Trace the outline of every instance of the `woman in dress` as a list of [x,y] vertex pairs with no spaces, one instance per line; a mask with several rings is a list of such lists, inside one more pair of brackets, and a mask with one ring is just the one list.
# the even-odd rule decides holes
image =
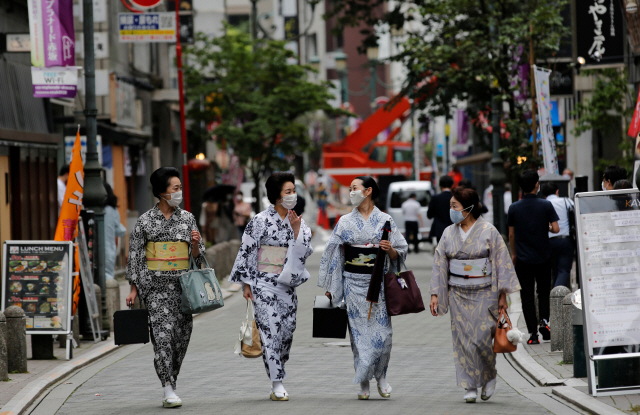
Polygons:
[[[328,296],[336,306],[344,299],[347,307],[351,345],[354,356],[355,376],[353,382],[361,384],[357,399],[366,400],[370,395],[370,380],[375,377],[377,381],[378,392],[384,398],[389,398],[392,390],[386,379],[387,370],[392,346],[392,325],[386,309],[384,287],[380,290],[380,297],[377,304],[373,304],[373,309],[369,318],[370,304],[366,299],[378,246],[386,252],[385,273],[390,269],[395,270],[395,260],[399,255],[404,261],[408,248],[408,244],[391,217],[377,208],[374,203],[379,194],[379,189],[374,179],[368,176],[362,176],[354,179],[350,187],[350,200],[355,207],[351,213],[341,217],[326,245],[321,261],[318,286],[324,288]],[[388,220],[391,225],[388,241],[381,241],[384,226]]]
[[307,281],[311,277],[305,266],[306,260],[313,251],[310,244],[311,238],[311,230],[293,210],[297,201],[294,175],[287,172],[278,172],[271,175],[266,182],[267,197],[272,204],[265,210],[256,215],[248,224],[242,236],[242,243],[229,279],[233,282],[242,283],[244,296],[248,300],[253,301],[256,323],[260,334],[264,365],[272,384],[270,399],[274,401],[288,401],[289,396],[282,383],[286,376],[284,365],[288,360],[296,325],[297,303],[296,287]]
[[494,394],[496,383],[496,357],[492,347],[492,338],[495,334],[496,322],[500,311],[508,309],[506,294],[520,290],[514,267],[505,243],[496,228],[480,217],[481,207],[477,192],[470,188],[459,187],[454,189],[450,204],[450,214],[453,224],[446,228],[435,252],[431,288],[431,299],[430,308],[433,316],[444,315],[450,310],[457,384],[465,389],[464,400],[468,403],[474,403],[477,398],[477,389],[481,388],[481,398],[486,401]]
[[205,249],[193,215],[178,207],[182,200],[182,187],[178,170],[172,167],[163,167],[152,173],[150,179],[153,195],[160,200],[154,207],[140,216],[130,236],[129,253],[126,276],[131,285],[131,292],[126,299],[126,305],[132,305],[136,296],[140,295],[148,310],[151,339],[155,352],[154,363],[157,374],[164,389],[163,407],[177,407],[182,405],[180,398],[175,394],[176,382],[189,342],[192,331],[192,315],[181,313],[181,286],[178,278],[189,268],[189,254],[195,259],[196,264],[200,267]]

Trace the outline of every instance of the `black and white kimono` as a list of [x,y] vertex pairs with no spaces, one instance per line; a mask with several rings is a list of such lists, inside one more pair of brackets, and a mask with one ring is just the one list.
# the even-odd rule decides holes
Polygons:
[[[263,359],[267,373],[272,381],[280,381],[286,378],[284,366],[288,360],[294,331],[296,327],[297,299],[295,288],[308,280],[311,276],[305,267],[306,259],[312,254],[310,229],[302,219],[298,239],[294,239],[294,232],[287,217],[283,220],[272,205],[265,210],[259,213],[247,225],[242,238],[242,243],[229,279],[230,281],[250,285],[254,299],[255,319],[261,336]],[[258,251],[261,246],[271,246],[287,248],[283,269],[280,274],[258,271]]]
[[[140,216],[130,236],[129,247],[129,255],[126,273],[127,280],[136,285],[139,294],[148,309],[151,340],[155,351],[154,361],[155,369],[163,387],[168,383],[176,390],[176,380],[189,343],[193,325],[192,316],[181,312],[181,297],[182,291],[178,277],[183,274],[185,270],[163,271],[151,271],[147,266],[145,248],[148,242],[165,242],[174,241],[185,242],[191,245],[191,230],[198,230],[194,216],[189,212],[177,207],[170,218],[166,219],[157,205]],[[205,249],[202,239],[199,244],[200,256],[194,260],[201,266]]]

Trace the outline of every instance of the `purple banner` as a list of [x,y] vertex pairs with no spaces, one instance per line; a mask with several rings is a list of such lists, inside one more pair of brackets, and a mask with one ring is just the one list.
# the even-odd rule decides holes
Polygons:
[[73,0],[41,0],[42,21],[44,48],[45,67],[62,66],[75,66],[75,36],[73,24]]
[[466,144],[468,140],[469,134],[469,120],[465,110],[459,109],[457,111],[457,131],[458,133],[457,144]]

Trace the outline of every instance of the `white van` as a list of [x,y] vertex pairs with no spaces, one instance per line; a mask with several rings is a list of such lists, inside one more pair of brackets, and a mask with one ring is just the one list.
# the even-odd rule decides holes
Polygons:
[[401,206],[409,197],[413,193],[417,195],[417,200],[421,205],[420,213],[423,220],[423,225],[419,229],[419,236],[420,240],[428,241],[432,220],[427,218],[427,211],[432,195],[432,186],[430,181],[400,181],[389,184],[386,206],[386,212],[392,217],[399,229],[406,237],[404,219]]

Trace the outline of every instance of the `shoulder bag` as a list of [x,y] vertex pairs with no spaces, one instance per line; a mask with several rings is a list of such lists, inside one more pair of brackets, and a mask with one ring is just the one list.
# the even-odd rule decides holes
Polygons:
[[179,277],[182,293],[181,309],[183,314],[196,314],[211,311],[223,307],[224,303],[220,286],[214,271],[209,265],[204,254],[203,259],[207,268],[198,269],[195,261],[190,254],[190,269]]
[[497,322],[494,340],[493,351],[495,353],[511,353],[517,351],[517,345],[512,344],[507,337],[507,332],[513,328],[512,324],[506,312],[507,311],[501,311]]
[[241,325],[238,342],[236,343],[234,353],[241,355],[247,358],[256,358],[262,356],[262,351],[260,334],[255,321],[255,316],[253,310],[251,301],[247,299],[247,308],[245,321]]
[[421,294],[412,271],[407,270],[403,260],[402,260],[405,270],[401,272],[401,259],[399,254],[396,263],[398,273],[391,272],[385,273],[384,280],[385,296],[388,315],[392,316],[423,312],[425,308]]

